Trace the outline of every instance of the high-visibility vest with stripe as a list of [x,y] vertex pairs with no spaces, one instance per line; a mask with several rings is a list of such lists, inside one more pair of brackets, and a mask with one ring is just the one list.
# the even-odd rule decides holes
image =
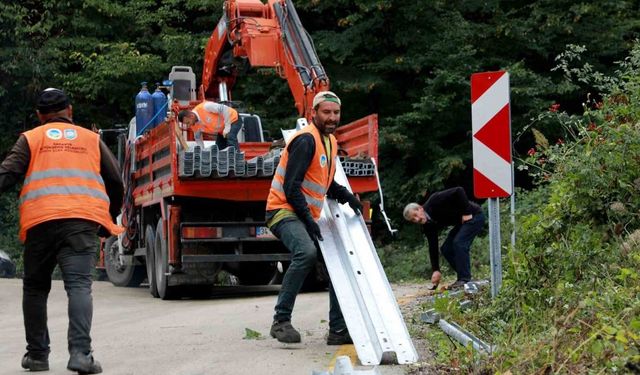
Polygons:
[[[309,125],[296,133],[289,143],[302,134],[312,134],[315,142],[315,153],[301,185],[301,190],[304,195],[312,216],[317,221],[320,217],[326,193],[334,177],[335,171],[335,162],[338,147],[336,138],[330,134],[331,150],[330,156],[326,153],[323,139],[315,125]],[[267,202],[267,210],[282,209],[287,209],[293,211],[293,207],[287,202],[283,187],[289,155],[287,147],[285,148],[281,156],[281,158],[272,182]]]
[[[222,134],[225,126],[223,113],[217,113],[208,111],[205,107],[206,102],[202,102],[192,109],[192,111],[197,113],[199,121],[190,128],[194,134],[199,131],[208,134]],[[220,105],[221,109],[224,111],[229,111],[229,124],[233,123],[238,120],[238,112],[231,107]]]
[[100,171],[100,150],[98,134],[78,126],[60,122],[52,122],[23,133],[28,143],[30,151],[30,161],[20,196],[20,238],[24,243],[28,229],[47,221],[61,219],[84,219],[98,223],[115,235],[123,232],[124,228],[113,223],[109,210],[109,200]]

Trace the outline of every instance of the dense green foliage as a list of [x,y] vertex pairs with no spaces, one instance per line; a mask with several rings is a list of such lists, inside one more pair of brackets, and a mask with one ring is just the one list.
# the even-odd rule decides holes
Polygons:
[[[500,350],[487,361],[465,360],[468,351],[453,353],[448,345],[437,345],[439,361],[452,361],[471,372],[481,368],[496,371],[577,373],[622,370],[627,363],[638,363],[640,255],[639,246],[640,162],[638,53],[635,49],[622,67],[612,64],[628,55],[640,31],[640,11],[635,1],[606,0],[597,2],[553,1],[489,1],[303,0],[294,1],[335,89],[343,99],[344,122],[375,112],[380,114],[380,164],[388,211],[399,225],[401,206],[425,192],[456,184],[469,187],[471,155],[469,77],[473,72],[504,69],[511,73],[512,122],[516,153],[524,157],[532,149],[517,179],[527,185],[531,175],[539,186],[518,198],[518,245],[505,258],[505,282],[501,297],[494,302],[480,300],[484,308],[469,314],[455,316],[469,327],[490,337]],[[65,89],[72,98],[76,121],[104,128],[129,121],[133,114],[133,100],[141,81],[155,82],[165,78],[172,65],[191,65],[199,76],[204,46],[221,13],[222,0],[108,0],[28,1],[7,0],[0,3],[0,132],[0,149],[6,151],[21,132],[37,123],[32,109],[37,92],[52,85]],[[295,113],[288,88],[277,75],[262,71],[239,80],[233,96],[259,115],[273,132],[292,123]],[[417,229],[404,228],[402,244],[382,247],[382,259],[401,266],[389,268],[393,280],[425,276],[426,252]],[[16,239],[16,193],[3,194],[0,210],[0,244],[17,256],[21,250]]]
[[[571,115],[554,109],[538,117],[532,124],[537,143],[521,166],[535,176],[538,182],[534,191],[519,193],[517,212],[518,239],[514,250],[505,248],[503,289],[493,302],[486,293],[477,300],[479,308],[461,315],[455,300],[447,298],[438,301],[436,308],[497,346],[493,356],[480,360],[467,348],[454,350],[438,332],[428,332],[429,337],[439,343],[434,346],[437,358],[445,367],[454,364],[466,372],[501,373],[637,373],[640,369],[640,218],[640,106],[640,44],[610,77],[585,71],[583,66],[567,63],[566,70],[575,72],[577,80],[599,81],[603,95],[602,100],[585,100],[582,115]],[[563,137],[554,143],[534,127],[543,124],[554,124]],[[570,52],[575,60],[581,55]]]

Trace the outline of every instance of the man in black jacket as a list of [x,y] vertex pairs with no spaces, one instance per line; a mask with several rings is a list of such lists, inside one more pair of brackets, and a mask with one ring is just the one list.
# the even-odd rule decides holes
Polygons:
[[403,215],[406,220],[423,225],[423,230],[428,242],[432,272],[431,280],[434,287],[439,284],[441,277],[439,262],[439,244],[438,239],[440,231],[450,226],[454,227],[450,231],[440,250],[445,258],[457,275],[457,281],[448,288],[460,288],[467,282],[471,280],[470,247],[473,240],[482,230],[485,220],[484,215],[479,205],[473,202],[469,201],[463,188],[455,187],[432,194],[423,206],[416,203],[410,203],[405,207]]
[[[117,161],[107,146],[93,133],[77,127],[72,120],[72,107],[66,94],[58,89],[50,88],[43,91],[37,100],[37,114],[41,124],[36,128],[21,135],[0,166],[0,193],[23,181],[21,198],[21,231],[27,214],[33,219],[33,211],[46,212],[47,217],[26,229],[23,285],[23,310],[27,351],[22,360],[22,368],[32,371],[49,371],[50,338],[47,323],[47,301],[51,286],[51,276],[56,264],[60,268],[68,298],[68,348],[70,355],[67,369],[83,374],[97,374],[103,372],[100,363],[93,358],[90,333],[93,309],[91,290],[92,280],[91,273],[95,263],[97,244],[96,234],[109,235],[109,227],[113,227],[122,203],[124,191],[119,167]],[[74,165],[87,165],[86,169],[74,169],[66,165],[57,165],[48,169],[35,168],[47,164],[42,160],[57,161],[73,160]],[[93,210],[95,196],[101,203],[98,210]],[[78,209],[78,202],[86,203],[87,210]],[[36,199],[40,199],[37,205],[24,208]],[[101,218],[100,222],[89,220],[87,216]],[[29,186],[39,183],[38,188],[29,190]],[[45,140],[37,143],[39,133]]]

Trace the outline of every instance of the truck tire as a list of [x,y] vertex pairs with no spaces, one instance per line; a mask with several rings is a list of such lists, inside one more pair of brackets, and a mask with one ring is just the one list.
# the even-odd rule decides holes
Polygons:
[[167,242],[162,223],[162,219],[159,219],[156,229],[155,236],[154,250],[155,260],[155,270],[157,290],[159,297],[164,300],[175,298],[176,288],[168,285],[168,278],[167,274],[169,269],[168,262],[168,251]]
[[132,265],[120,264],[118,257],[118,248],[117,237],[111,236],[105,242],[104,249],[105,267],[108,279],[110,280],[113,285],[121,287],[138,287],[146,276],[144,267],[136,265]]
[[153,297],[158,298],[159,296],[157,289],[157,285],[155,269],[155,245],[154,247],[155,239],[155,232],[152,226],[147,224],[145,234],[146,262],[146,268],[147,278],[149,286],[149,292]]

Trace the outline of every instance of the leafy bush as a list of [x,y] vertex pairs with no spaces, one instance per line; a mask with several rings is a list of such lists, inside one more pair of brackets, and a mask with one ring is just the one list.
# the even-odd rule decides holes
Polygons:
[[595,73],[588,67],[572,67],[584,49],[573,47],[560,57],[559,67],[569,79],[592,83],[602,89],[601,99],[586,98],[581,116],[562,112],[557,103],[533,120],[529,128],[536,143],[518,167],[533,176],[537,186],[530,192],[518,191],[516,247],[508,249],[503,258],[503,286],[497,298],[491,299],[487,292],[475,297],[476,308],[461,314],[456,300],[441,298],[434,308],[494,345],[495,349],[491,357],[481,357],[449,343],[440,335],[429,330],[425,337],[438,341],[433,344],[437,366],[456,368],[465,373],[581,374],[586,373],[640,373],[640,121],[640,45],[638,43],[613,77],[608,77]]
[[536,178],[538,185],[534,191],[520,195],[518,210],[518,239],[515,249],[510,250],[505,258],[503,287],[497,299],[478,311],[471,325],[482,327],[490,334],[498,349],[493,357],[482,365],[492,371],[526,373],[587,373],[640,371],[640,365],[640,187],[640,84],[640,46],[636,46],[628,59],[621,63],[615,76],[606,79],[583,69],[571,70],[580,79],[599,78],[603,92],[602,102],[587,98],[582,115],[570,115],[552,107],[532,124],[554,121],[565,136],[556,142],[549,142],[543,134],[534,130],[536,145],[520,167]]

